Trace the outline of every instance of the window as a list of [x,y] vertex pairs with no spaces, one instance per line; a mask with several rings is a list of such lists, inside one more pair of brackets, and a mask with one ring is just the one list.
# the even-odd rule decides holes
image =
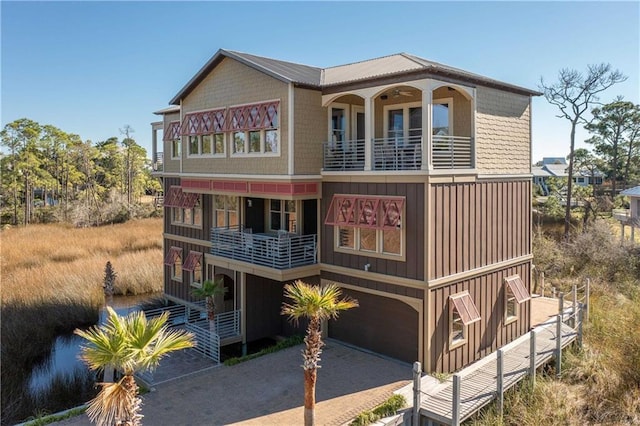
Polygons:
[[172,280],[182,281],[182,249],[178,247],[170,247],[169,251],[168,251],[164,261],[165,265],[170,267],[171,271],[171,276]]
[[337,249],[351,250],[387,256],[403,256],[404,236],[402,221],[404,198],[386,197],[374,197],[339,195],[334,195],[324,224],[335,226],[335,245]]
[[172,224],[200,227],[202,226],[202,210],[200,202],[201,194],[187,192],[183,192],[181,187],[177,186],[172,186],[164,200],[164,207],[171,208],[170,216]]
[[182,135],[188,137],[188,156],[201,156],[224,155],[224,133],[226,121],[226,109],[221,109],[196,112],[185,114],[181,127]]
[[531,298],[519,275],[514,275],[504,279],[506,285],[505,288],[505,324],[510,323],[517,320],[519,315],[519,305],[527,301]]
[[384,106],[385,113],[384,118],[384,127],[386,130],[386,137],[394,141],[399,144],[410,143],[420,143],[422,134],[422,112],[421,103],[414,103]]
[[202,274],[203,270],[202,259],[202,253],[191,251],[185,260],[182,269],[190,273],[190,286],[198,288],[202,287]]
[[295,233],[297,229],[296,201],[290,200],[280,200],[272,199],[269,203],[270,208],[269,213],[269,225],[271,230],[276,231],[281,230],[286,230],[291,233]]
[[468,291],[466,291],[449,296],[449,349],[453,349],[466,343],[468,330],[468,325],[480,320],[480,315]]
[[342,108],[333,107],[331,110],[331,141],[337,144],[339,144],[346,141],[347,118],[346,109]]
[[433,135],[442,136],[453,136],[453,98],[445,98],[443,99],[434,99],[432,107],[433,112],[432,115],[432,125]]
[[181,139],[175,139],[171,141],[172,151],[172,157],[175,158],[180,158],[181,156],[182,149],[181,144]]
[[239,222],[238,217],[238,197],[223,195],[216,195],[214,198],[214,219],[215,227],[231,227],[238,226]]
[[233,137],[232,144],[232,153],[237,154],[279,154],[278,115],[279,101],[273,101],[264,103],[233,107],[229,108],[229,130],[231,130]]

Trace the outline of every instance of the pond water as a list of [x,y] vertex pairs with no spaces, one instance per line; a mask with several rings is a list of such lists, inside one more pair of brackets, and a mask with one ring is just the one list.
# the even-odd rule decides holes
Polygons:
[[[32,369],[28,385],[30,393],[37,399],[39,394],[46,394],[54,382],[67,382],[72,383],[74,378],[90,375],[86,365],[79,358],[80,346],[85,340],[74,334],[66,334],[57,336],[48,357]],[[109,305],[121,316],[140,309],[140,305],[154,298],[159,298],[160,294],[147,295],[138,296],[115,296]],[[106,310],[102,309],[100,316],[100,324],[106,320]],[[81,404],[87,401],[75,401],[73,403]]]

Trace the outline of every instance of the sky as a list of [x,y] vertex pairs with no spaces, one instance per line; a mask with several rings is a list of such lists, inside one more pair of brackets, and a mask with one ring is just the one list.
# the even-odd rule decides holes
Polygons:
[[[49,124],[97,143],[120,134],[120,129],[129,124],[135,131],[132,136],[151,154],[151,123],[160,118],[152,113],[167,106],[173,96],[221,48],[321,67],[328,67],[403,52],[534,90],[538,89],[541,77],[547,82],[556,82],[559,70],[566,67],[585,72],[588,64],[609,63],[629,78],[600,95],[605,104],[619,95],[637,104],[640,96],[640,2],[241,2],[1,2],[1,126],[24,116],[43,124]],[[565,157],[569,152],[570,121],[556,117],[559,111],[542,97],[535,97],[532,115],[533,163],[544,156]],[[576,137],[578,147],[582,147],[589,134],[580,127]]]

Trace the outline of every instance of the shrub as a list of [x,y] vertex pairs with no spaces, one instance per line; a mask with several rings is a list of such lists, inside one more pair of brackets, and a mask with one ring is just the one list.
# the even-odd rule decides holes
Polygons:
[[375,422],[382,418],[396,414],[398,410],[406,406],[406,400],[403,395],[394,394],[387,400],[370,411],[364,411],[354,418],[350,425],[355,426],[365,426]]

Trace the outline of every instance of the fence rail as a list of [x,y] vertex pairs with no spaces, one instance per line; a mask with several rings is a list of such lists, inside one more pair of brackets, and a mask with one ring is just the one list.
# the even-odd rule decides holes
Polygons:
[[372,166],[374,170],[420,170],[422,162],[422,147],[421,149],[422,140],[421,136],[413,136],[409,137],[379,138],[373,140],[373,157]]
[[473,139],[469,137],[453,136],[434,135],[432,145],[432,164],[434,169],[456,169],[471,168],[473,161],[473,154],[472,149],[473,143]]
[[360,171],[364,170],[365,158],[365,140],[362,139],[358,140],[353,140],[334,142],[323,142],[323,157],[324,161],[323,166],[324,170],[331,171]]

